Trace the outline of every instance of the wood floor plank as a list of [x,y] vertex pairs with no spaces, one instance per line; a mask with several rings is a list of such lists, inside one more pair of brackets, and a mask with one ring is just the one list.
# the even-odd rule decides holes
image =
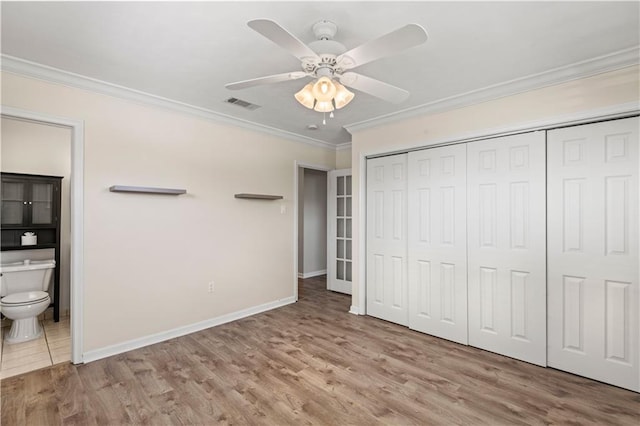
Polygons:
[[76,368],[69,364],[61,364],[51,368],[51,384],[58,398],[58,408],[61,420],[73,418],[81,419],[84,424],[91,423],[87,414],[89,410],[88,401],[80,378]]
[[375,318],[348,314],[351,297],[326,291],[324,277],[300,280],[298,303],[84,365],[60,365],[2,380],[0,424],[6,425],[40,424],[117,425],[140,424],[166,425],[288,425],[506,425],[578,424],[583,425],[640,425],[640,394],[548,368],[544,368],[423,334]]

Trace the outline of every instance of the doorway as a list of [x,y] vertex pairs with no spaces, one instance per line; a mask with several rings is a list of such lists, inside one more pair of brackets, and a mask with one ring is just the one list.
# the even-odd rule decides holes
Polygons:
[[[37,318],[44,333],[36,339],[8,344],[12,320],[3,317],[0,371],[0,377],[5,378],[51,365],[70,361],[70,293],[70,213],[69,193],[71,136],[71,129],[10,118],[2,116],[2,144],[1,149],[3,233],[2,250],[2,263],[56,262],[47,288],[52,304]],[[26,231],[33,231],[33,241],[28,245],[16,245],[15,236]]]
[[327,271],[327,171],[304,167],[299,167],[298,174],[298,277],[304,279],[325,275]]
[[53,129],[66,131],[67,137],[69,139],[67,153],[69,168],[69,174],[67,191],[69,207],[67,213],[69,220],[67,231],[70,236],[68,244],[68,256],[65,261],[69,266],[67,274],[68,280],[67,294],[63,293],[61,298],[68,298],[66,310],[69,314],[70,348],[67,354],[58,355],[66,357],[76,364],[82,362],[82,297],[83,267],[83,220],[84,216],[83,203],[83,159],[84,137],[84,125],[82,121],[65,118],[3,106],[2,120],[12,120],[11,122],[41,126],[35,128],[46,129]]

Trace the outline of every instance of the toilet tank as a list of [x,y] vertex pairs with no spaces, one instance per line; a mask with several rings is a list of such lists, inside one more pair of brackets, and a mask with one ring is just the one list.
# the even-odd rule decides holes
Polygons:
[[30,291],[47,291],[51,281],[53,269],[56,265],[54,260],[32,261],[26,260],[22,262],[17,262],[0,265],[0,297],[15,293]]

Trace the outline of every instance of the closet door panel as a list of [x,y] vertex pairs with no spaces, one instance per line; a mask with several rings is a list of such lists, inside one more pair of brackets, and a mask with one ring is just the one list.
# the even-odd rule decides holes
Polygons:
[[408,251],[409,325],[412,329],[465,344],[467,343],[467,296],[466,243],[466,146],[461,144],[452,146],[415,151],[408,154]]
[[379,318],[403,325],[408,325],[407,287],[407,210],[407,153],[367,160],[367,314]]
[[640,392],[640,346],[638,221],[639,168],[638,133],[640,122],[638,117],[548,131],[548,235],[548,317],[549,325],[548,362],[550,366]]
[[484,349],[540,365],[546,365],[546,311],[545,136],[542,131],[475,142],[467,144],[468,238],[468,304],[469,344]]

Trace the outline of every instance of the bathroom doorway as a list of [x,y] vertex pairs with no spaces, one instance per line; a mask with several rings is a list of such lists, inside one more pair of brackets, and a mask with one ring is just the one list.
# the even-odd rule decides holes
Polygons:
[[[0,345],[0,379],[62,362],[82,362],[81,322],[81,299],[82,253],[82,166],[83,126],[82,122],[6,107],[2,108],[2,141],[0,145],[0,167],[3,172],[38,175],[63,176],[60,219],[60,263],[55,266],[60,268],[59,321],[53,321],[53,307],[48,308],[40,318],[45,333],[42,338],[11,345],[4,344]],[[38,249],[2,251],[2,263],[26,260],[42,260],[53,257],[53,248],[38,248]],[[9,329],[3,326],[3,333]]]

